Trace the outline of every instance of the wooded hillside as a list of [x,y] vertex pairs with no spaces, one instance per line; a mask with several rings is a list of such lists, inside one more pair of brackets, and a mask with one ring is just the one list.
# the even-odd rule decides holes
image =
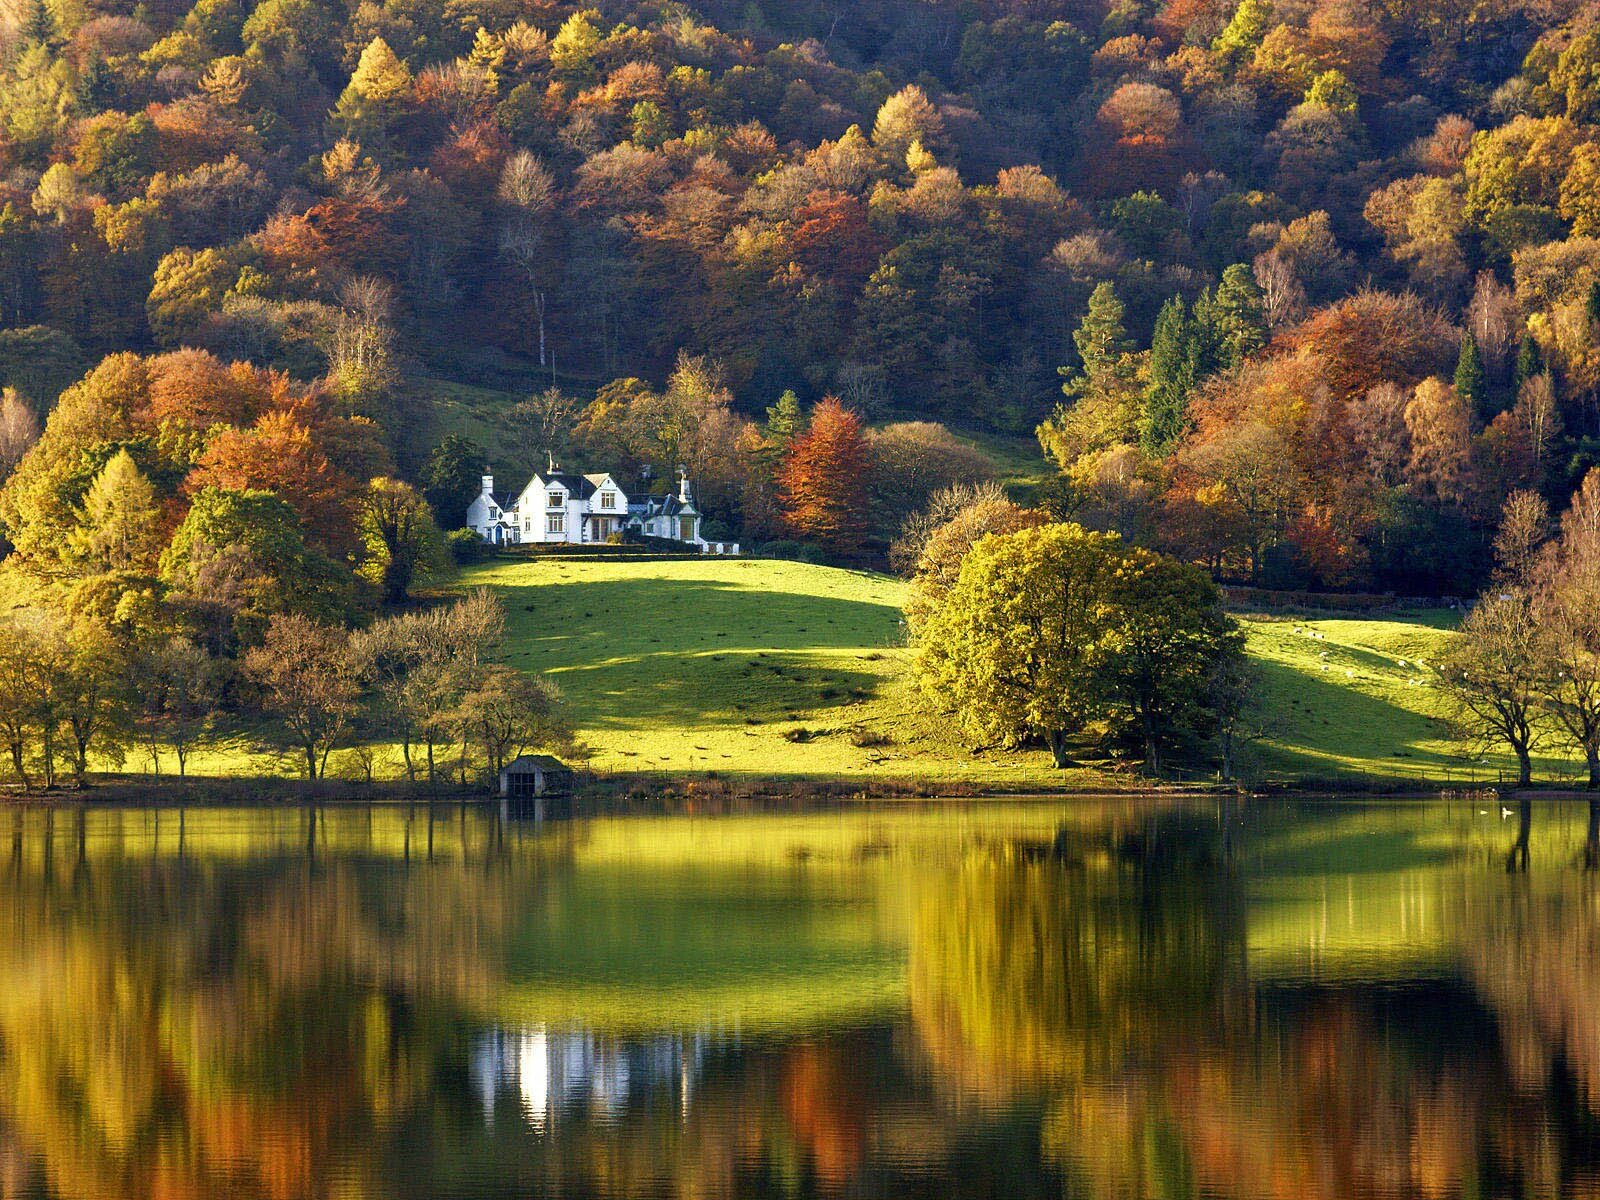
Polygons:
[[[120,564],[147,572],[204,489],[272,491],[294,511],[304,542],[339,563],[360,558],[360,489],[389,472],[427,483],[444,524],[495,448],[418,444],[435,378],[530,394],[515,457],[550,448],[660,479],[682,461],[701,479],[708,515],[725,536],[808,538],[781,461],[809,406],[832,394],[871,424],[917,415],[983,433],[1038,434],[1063,475],[1045,497],[1056,511],[1259,583],[1439,594],[1480,584],[1506,496],[1531,489],[1560,507],[1600,452],[1600,32],[1592,8],[1516,0],[1169,0],[1164,4],[1042,0],[561,4],[540,0],[202,0],[198,3],[12,0],[0,36],[0,379],[13,392],[0,412],[0,459],[15,464],[65,387],[99,364],[0,498],[9,538],[41,572],[62,570],[90,486],[124,448],[149,489],[158,532]],[[880,488],[875,532],[886,539],[907,504]]]

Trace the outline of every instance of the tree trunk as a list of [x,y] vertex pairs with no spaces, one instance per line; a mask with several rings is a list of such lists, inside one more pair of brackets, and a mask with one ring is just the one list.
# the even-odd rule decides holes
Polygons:
[[1528,748],[1524,745],[1514,746],[1518,762],[1518,787],[1529,787],[1531,783],[1531,757]]
[[14,770],[24,792],[31,791],[32,786],[25,765],[24,747],[22,741],[10,741],[10,749]]
[[539,360],[541,368],[547,366],[546,351],[546,325],[545,321],[546,305],[546,299],[544,291],[536,288],[534,294],[538,326]]
[[311,742],[303,743],[303,749],[308,780],[313,781],[317,779],[317,757],[315,744]]
[[86,787],[87,765],[87,744],[85,738],[75,738],[74,747],[73,767],[75,779],[75,785],[78,790],[82,790]]
[[1600,789],[1600,742],[1594,742],[1585,747],[1588,770],[1588,780],[1587,787],[1591,790]]
[[42,732],[43,768],[44,785],[47,790],[52,789],[55,784],[55,751],[54,736],[55,732],[52,721],[47,720],[43,723]]
[[1071,764],[1067,754],[1067,742],[1065,730],[1051,730],[1048,736],[1050,749],[1057,769],[1065,769]]

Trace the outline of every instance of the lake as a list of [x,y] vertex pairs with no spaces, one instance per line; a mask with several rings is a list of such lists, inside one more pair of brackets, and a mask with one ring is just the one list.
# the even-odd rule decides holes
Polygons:
[[1400,804],[1116,801],[834,808],[785,815],[630,817],[519,825],[477,808],[41,809],[0,813],[0,1198],[609,1197],[1600,1197],[1600,876],[1584,871],[1588,805],[1550,802],[1516,814],[1484,800]]

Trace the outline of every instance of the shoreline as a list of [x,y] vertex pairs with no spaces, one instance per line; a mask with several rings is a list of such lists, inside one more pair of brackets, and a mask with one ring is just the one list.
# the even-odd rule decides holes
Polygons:
[[[1485,782],[1362,779],[1343,784],[1325,779],[1281,780],[1249,787],[1155,782],[1133,785],[1075,785],[1023,790],[946,784],[931,780],[858,781],[823,778],[753,778],[737,780],[697,775],[669,775],[646,777],[588,777],[569,795],[572,803],[601,812],[624,812],[666,801],[692,813],[727,806],[795,806],[818,803],[931,803],[1042,800],[1128,800],[1231,798],[1239,800],[1384,798],[1389,799],[1429,799],[1445,796],[1476,796],[1539,800],[1597,800],[1600,792],[1569,784],[1535,785],[1527,789]],[[165,778],[100,776],[81,789],[68,785],[46,790],[0,792],[0,805],[16,810],[77,807],[208,808],[285,806],[371,807],[499,805],[500,797],[481,788],[391,781],[370,784],[345,780],[317,781],[273,776]]]

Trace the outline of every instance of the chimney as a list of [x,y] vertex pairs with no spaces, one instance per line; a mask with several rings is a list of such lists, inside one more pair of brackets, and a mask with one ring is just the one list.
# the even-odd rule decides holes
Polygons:
[[485,496],[492,496],[494,483],[494,477],[490,474],[485,474],[481,477],[482,481],[482,494]]
[[692,503],[691,493],[688,474],[685,467],[680,466],[679,471],[680,477],[679,498],[682,503],[687,505]]

